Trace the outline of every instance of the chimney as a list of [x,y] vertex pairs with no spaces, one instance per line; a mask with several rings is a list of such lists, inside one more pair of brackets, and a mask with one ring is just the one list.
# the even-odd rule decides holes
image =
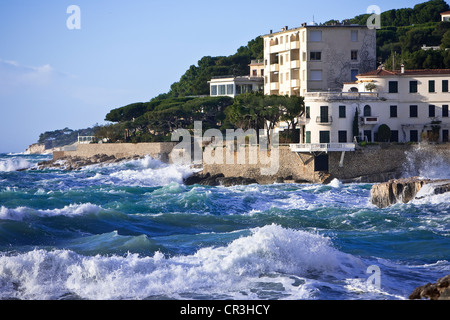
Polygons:
[[270,34],[274,33],[273,32],[273,30],[270,30]]
[[403,63],[401,66],[401,73],[404,74],[405,72],[405,67]]

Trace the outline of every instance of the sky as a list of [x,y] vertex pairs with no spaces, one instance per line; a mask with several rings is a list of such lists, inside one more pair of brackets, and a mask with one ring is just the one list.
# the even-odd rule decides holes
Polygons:
[[[196,64],[204,56],[227,56],[235,53],[238,48],[258,36],[266,34],[271,30],[278,31],[284,26],[299,27],[304,22],[323,22],[333,19],[341,20],[366,13],[369,6],[376,5],[383,11],[409,7],[426,1],[383,0],[305,1],[285,0],[281,2],[262,0],[257,1],[239,0],[218,1],[214,0],[121,0],[0,0],[0,153],[22,152],[31,144],[36,143],[41,133],[65,128],[80,129],[105,124],[105,115],[111,110],[131,103],[148,101],[159,94],[168,92],[172,83],[177,82],[189,67]],[[68,9],[72,5],[79,7],[79,15]],[[80,22],[79,28],[72,28],[75,22]]]

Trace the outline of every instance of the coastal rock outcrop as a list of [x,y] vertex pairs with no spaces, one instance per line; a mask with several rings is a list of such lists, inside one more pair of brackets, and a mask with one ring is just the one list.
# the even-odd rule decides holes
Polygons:
[[195,173],[189,177],[184,180],[184,185],[196,185],[194,184],[209,186],[224,186],[226,187],[238,185],[244,185],[257,184],[257,180],[243,177],[226,177],[222,174],[212,175],[209,173],[205,174],[201,173]]
[[115,163],[123,161],[137,159],[142,158],[138,156],[122,158],[117,158],[114,156],[109,156],[104,154],[100,154],[92,157],[87,158],[77,157],[67,157],[56,160],[56,161],[52,160],[40,162],[37,166],[30,169],[35,170],[43,170],[49,168],[55,168],[69,171],[78,170],[86,166],[98,164],[102,164]]
[[426,299],[435,300],[450,300],[450,275],[445,276],[445,277],[438,279],[436,283],[433,284],[429,283],[423,286],[416,288],[413,292],[409,297],[410,300]]
[[384,208],[397,203],[407,203],[415,199],[420,191],[425,185],[432,184],[434,194],[441,194],[446,192],[450,192],[450,180],[441,180],[421,179],[413,176],[412,178],[396,179],[384,183],[373,185],[371,192],[371,203],[380,208]]

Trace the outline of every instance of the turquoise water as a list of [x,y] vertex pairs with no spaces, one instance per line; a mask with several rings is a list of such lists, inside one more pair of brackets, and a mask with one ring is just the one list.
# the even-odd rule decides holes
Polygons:
[[[425,196],[408,204],[398,204],[388,209],[378,209],[369,203],[371,184],[343,184],[335,179],[330,185],[294,184],[255,185],[230,187],[184,186],[182,180],[193,172],[190,168],[164,164],[151,158],[103,166],[93,166],[74,172],[50,169],[43,171],[14,171],[23,168],[29,168],[49,156],[4,155],[0,156],[0,299],[229,299],[382,300],[407,299],[414,289],[450,273],[450,194]],[[374,274],[370,271],[375,265],[380,272]]]

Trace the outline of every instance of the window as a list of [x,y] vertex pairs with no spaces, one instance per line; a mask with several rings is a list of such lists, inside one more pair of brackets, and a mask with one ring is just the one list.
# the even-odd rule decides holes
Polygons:
[[311,133],[310,131],[306,131],[306,139],[305,143],[311,143]]
[[445,129],[443,131],[442,129],[443,138],[443,142],[449,142],[449,130]]
[[397,130],[391,130],[391,134],[390,141],[393,142],[399,142],[399,131]]
[[356,81],[357,80],[356,76],[359,74],[359,70],[357,69],[351,69],[351,79],[352,81]]
[[398,93],[398,81],[389,81],[389,93]]
[[217,95],[217,85],[213,85],[212,87],[211,85],[211,95],[213,96]]
[[338,131],[338,139],[339,143],[347,143],[347,131]]
[[417,93],[418,91],[418,81],[410,81],[410,93]]
[[416,105],[410,105],[410,117],[413,118],[417,118],[418,116],[418,106]]
[[352,30],[351,33],[351,41],[353,42],[357,42],[358,40],[358,31],[356,30]]
[[448,92],[449,90],[449,84],[448,80],[442,80],[442,92]]
[[371,117],[371,107],[368,105],[367,104],[364,108],[364,109],[363,113],[364,117]]
[[320,131],[320,141],[318,142],[323,143],[330,143],[330,131]]
[[435,91],[435,81],[433,80],[429,80],[429,93],[434,93]]
[[358,50],[352,50],[351,53],[351,60],[354,61],[358,60]]
[[310,52],[310,60],[313,61],[320,61],[321,59],[321,52]]
[[344,104],[343,106],[339,106],[339,118],[346,118],[346,107]]
[[321,42],[322,40],[322,31],[310,31],[310,41],[313,42]]
[[234,93],[234,85],[232,84],[228,84],[227,87],[227,95],[233,95]]
[[436,113],[435,112],[435,105],[429,105],[429,117],[434,118]]
[[252,73],[252,74],[255,78],[257,75],[257,70],[253,70]]
[[418,142],[418,131],[416,130],[411,130],[410,133],[410,141],[413,142]]
[[393,118],[397,118],[397,106],[393,105],[391,106],[390,107],[390,117]]
[[311,79],[309,80],[314,81],[322,81],[322,70],[311,70]]
[[305,113],[306,119],[310,119],[310,106],[306,106],[305,109]]
[[449,117],[449,106],[447,105],[443,105],[442,108],[442,117]]
[[226,93],[225,88],[226,90],[226,86],[224,85],[219,85],[218,88],[218,94],[221,95],[225,95]]

